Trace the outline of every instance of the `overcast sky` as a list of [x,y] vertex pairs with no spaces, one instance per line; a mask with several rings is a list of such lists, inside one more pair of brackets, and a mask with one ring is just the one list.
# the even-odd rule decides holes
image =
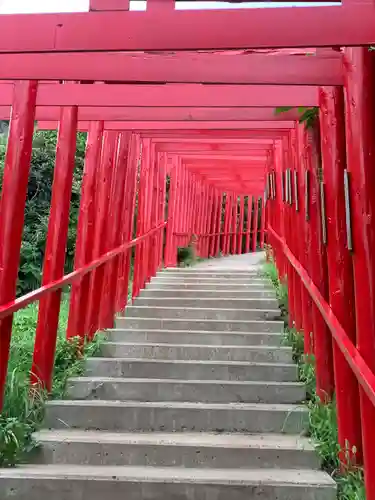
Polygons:
[[[44,12],[65,12],[88,11],[89,0],[0,0],[0,14],[9,13],[21,13]],[[226,6],[213,1],[209,2],[199,1],[193,2],[178,2],[178,8],[221,8],[265,7],[264,3],[260,4],[256,3],[230,4]],[[144,10],[146,1],[131,1],[131,6],[132,10]],[[291,6],[294,4],[290,3],[284,3],[272,4],[272,7],[280,7]],[[298,6],[310,5],[307,3],[302,4],[298,4]],[[314,3],[313,6],[321,5]]]

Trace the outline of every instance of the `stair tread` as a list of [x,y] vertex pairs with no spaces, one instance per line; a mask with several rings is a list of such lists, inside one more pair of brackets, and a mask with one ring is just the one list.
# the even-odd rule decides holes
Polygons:
[[106,341],[105,344],[108,345],[133,346],[158,347],[168,347],[175,348],[173,347],[184,348],[198,348],[227,349],[231,349],[242,350],[246,349],[251,350],[268,351],[266,350],[277,351],[282,351],[291,352],[293,348],[286,346],[278,346],[256,345],[244,345],[246,346],[238,345],[226,345],[204,344],[178,344],[167,343],[134,342],[111,341]]
[[192,409],[221,410],[230,410],[234,411],[239,410],[253,410],[270,411],[307,412],[307,408],[300,404],[264,403],[241,403],[237,402],[221,403],[187,402],[164,401],[160,402],[150,401],[146,402],[132,401],[108,400],[67,400],[53,400],[46,403],[48,407],[57,406],[64,406],[69,407],[73,406],[90,407],[90,406],[107,408],[116,407],[130,408],[134,407],[157,408]]
[[[212,307],[213,308],[201,307],[187,307],[183,306],[183,311],[190,310],[210,311],[214,310],[221,311],[234,311],[238,313],[243,312],[251,312],[255,311],[260,312],[275,312],[280,313],[280,309],[276,308],[263,309],[251,308],[242,309],[238,308],[219,308],[221,307],[216,308]],[[129,305],[127,309],[139,309],[143,310],[150,309],[155,309],[159,310],[163,309],[174,310],[181,310],[181,306],[157,306],[139,305],[133,304],[135,305]],[[126,318],[128,316],[121,316]]]
[[0,478],[11,478],[24,479],[37,478],[73,480],[111,480],[127,482],[135,481],[164,483],[164,482],[214,484],[249,485],[269,483],[270,484],[308,486],[318,485],[335,488],[335,483],[329,475],[322,471],[303,469],[292,470],[286,469],[212,469],[171,467],[129,466],[103,466],[81,465],[46,465],[28,465],[13,469],[0,469]]
[[273,332],[243,332],[219,330],[212,331],[210,330],[201,330],[193,331],[187,330],[161,329],[151,329],[127,328],[112,328],[104,331],[111,333],[111,332],[120,333],[118,332],[131,333],[143,332],[150,333],[176,333],[180,334],[184,332],[194,335],[205,334],[209,334],[218,335],[222,334],[231,335],[246,335],[250,336],[255,335],[263,335],[267,336],[269,335],[282,337],[283,334],[280,331],[279,333]]
[[[206,323],[210,322],[221,323],[252,324],[256,323],[258,324],[262,324],[266,323],[268,325],[273,323],[280,325],[284,325],[283,321],[279,320],[266,320],[258,319],[248,320],[250,319],[242,320],[237,320],[233,319],[227,320],[218,319],[186,318],[177,317],[175,318],[141,317],[137,316],[117,316],[117,319],[121,320],[144,321],[154,321],[179,322],[200,323],[204,322]],[[149,309],[149,307],[143,306],[144,309]],[[235,309],[231,311],[240,311]],[[280,309],[276,311],[280,313]],[[129,306],[132,307],[139,307],[137,306]],[[165,309],[164,307],[159,309]],[[180,309],[179,307],[174,309]],[[223,310],[219,308],[218,310]]]
[[110,357],[94,356],[96,357],[87,358],[88,361],[96,360],[101,361],[135,363],[139,362],[144,363],[158,363],[163,364],[167,363],[178,364],[204,364],[218,366],[218,365],[241,366],[262,366],[273,367],[277,366],[288,367],[295,367],[295,363],[284,363],[274,362],[270,363],[264,362],[238,361],[232,361],[226,360],[222,361],[212,360],[192,360],[160,359],[138,358]]
[[140,378],[110,377],[98,376],[100,377],[92,376],[81,376],[79,377],[70,377],[68,382],[102,382],[125,383],[144,383],[142,384],[150,383],[180,384],[198,384],[205,385],[209,384],[216,385],[264,386],[265,385],[269,386],[274,385],[278,387],[305,387],[302,382],[257,381],[243,381],[209,380],[179,379]]
[[65,429],[61,430],[42,430],[34,434],[35,438],[39,441],[50,442],[62,441],[69,442],[100,443],[155,445],[192,446],[238,449],[257,448],[261,449],[314,450],[309,438],[297,435],[277,434],[250,434],[240,433],[236,434],[232,433],[209,433],[177,432],[169,433],[151,432],[147,433],[127,432],[89,431],[70,429]]

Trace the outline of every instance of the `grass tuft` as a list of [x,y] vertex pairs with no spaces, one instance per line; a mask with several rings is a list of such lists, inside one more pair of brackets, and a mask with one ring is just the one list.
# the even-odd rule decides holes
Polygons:
[[[34,345],[34,339],[38,313],[38,307],[35,303],[17,312],[14,316],[12,338],[3,410],[0,416],[0,467],[12,467],[25,461],[27,456],[37,445],[32,438],[32,433],[40,427],[44,417],[44,403],[48,395],[36,388],[31,388],[29,383]],[[78,338],[68,342],[65,337],[69,306],[68,299],[63,299],[61,306],[57,343],[51,397],[56,399],[63,398],[67,380],[70,377],[82,374],[84,363],[84,358],[96,354],[102,341],[102,336],[98,335],[93,342],[85,346],[84,357],[80,354]]]

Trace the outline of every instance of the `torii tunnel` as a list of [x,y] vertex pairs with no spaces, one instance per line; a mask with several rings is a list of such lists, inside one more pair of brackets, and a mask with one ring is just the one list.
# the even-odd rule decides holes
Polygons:
[[[91,0],[91,11],[86,13],[0,16],[0,119],[10,121],[1,199],[0,236],[0,395],[6,381],[13,313],[36,301],[39,305],[32,373],[50,390],[62,287],[72,285],[67,336],[91,340],[96,331],[112,327],[115,314],[127,306],[131,262],[134,257],[133,300],[160,268],[177,266],[177,250],[195,241],[199,257],[246,253],[266,246],[275,261],[280,278],[287,280],[291,325],[304,333],[304,351],[315,355],[318,395],[328,401],[335,393],[340,445],[344,451],[348,442],[356,451],[356,460],[364,465],[367,500],[375,500],[375,59],[369,46],[375,43],[375,5],[348,0],[334,6],[193,11],[174,10],[174,1],[148,0],[146,12],[130,12],[128,0]],[[49,223],[41,287],[21,297],[15,297],[33,136],[36,121],[39,130],[59,130]],[[77,131],[88,132],[73,273],[64,275],[64,267]],[[309,109],[314,123],[299,120]]]

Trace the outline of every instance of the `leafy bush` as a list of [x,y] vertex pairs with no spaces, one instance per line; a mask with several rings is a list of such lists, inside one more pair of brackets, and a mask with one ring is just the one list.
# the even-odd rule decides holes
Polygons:
[[[48,223],[51,199],[57,136],[56,131],[37,131],[34,135],[33,147],[25,213],[25,218],[17,291],[18,295],[28,292],[40,286]],[[85,149],[85,134],[79,133],[77,137],[76,164],[74,175],[71,203],[66,259],[66,271],[68,272],[73,269],[74,248],[76,237],[76,229],[78,216]],[[4,138],[0,142],[0,190],[2,183],[6,146],[6,142]]]
[[[32,434],[41,424],[44,414],[44,404],[47,395],[37,388],[31,388],[29,383],[34,343],[34,334],[36,327],[38,311],[37,305],[32,304],[25,309],[18,312],[14,315],[14,323],[8,373],[3,411],[0,416],[0,467],[10,467],[24,460],[26,456],[36,445],[32,438]],[[65,392],[66,382],[69,377],[76,376],[82,373],[83,367],[83,361],[77,340],[67,341],[65,337],[66,326],[68,315],[68,299],[64,298],[61,309],[55,359],[52,390],[51,397],[56,398],[62,398]],[[98,335],[93,342],[85,346],[85,356],[93,356],[98,350],[102,338]]]

